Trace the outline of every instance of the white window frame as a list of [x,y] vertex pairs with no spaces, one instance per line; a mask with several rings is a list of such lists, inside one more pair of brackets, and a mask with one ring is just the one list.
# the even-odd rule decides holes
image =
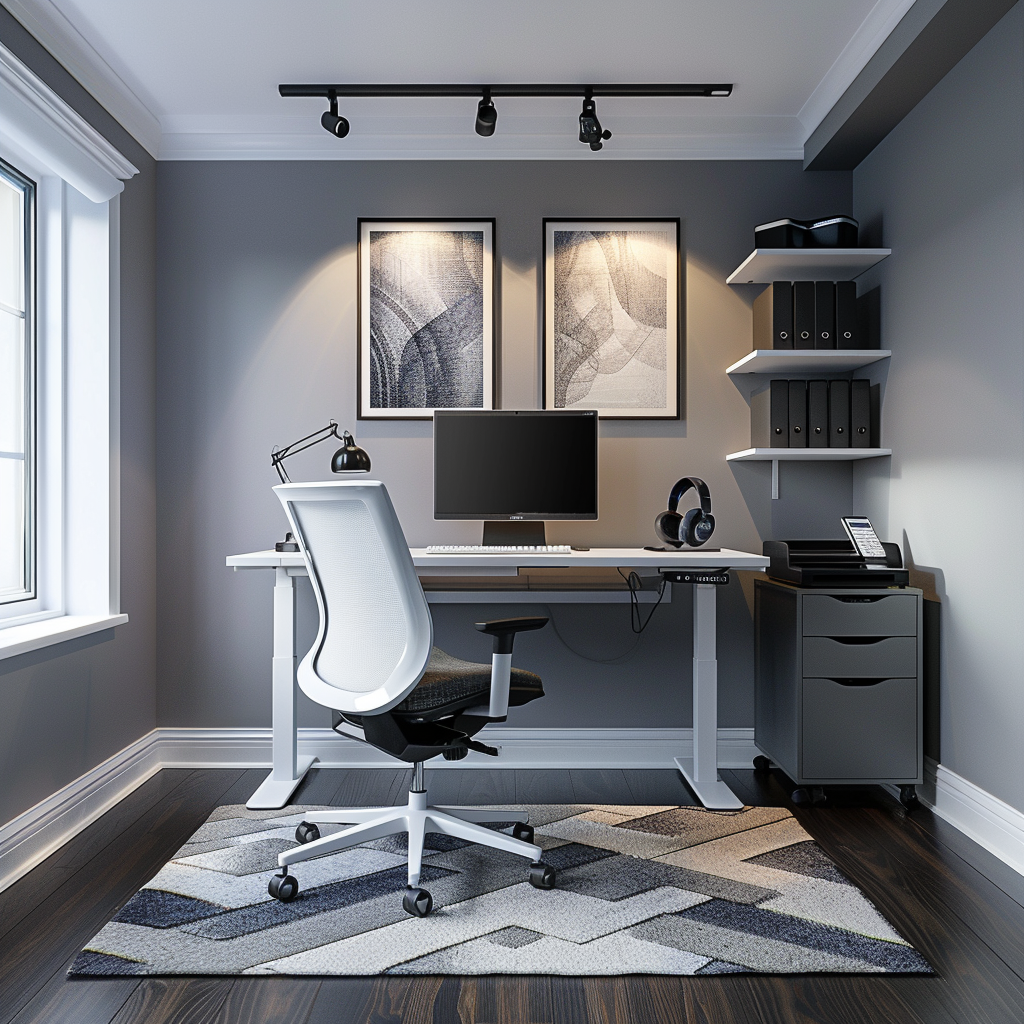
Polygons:
[[0,660],[127,622],[119,607],[119,193],[136,169],[11,52],[0,44],[0,156],[36,183],[36,599],[0,607]]

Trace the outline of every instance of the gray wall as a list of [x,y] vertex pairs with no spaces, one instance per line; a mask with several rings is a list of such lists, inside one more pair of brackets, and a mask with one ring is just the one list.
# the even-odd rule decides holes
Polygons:
[[1021,592],[1024,423],[1024,9],[1019,3],[887,138],[854,173],[855,213],[894,252],[863,284],[882,286],[883,342],[893,350],[885,401],[885,443],[894,449],[890,467],[883,461],[861,465],[854,474],[857,507],[871,515],[883,537],[904,543],[916,566],[932,574],[942,606],[939,758],[946,767],[1024,811],[1024,776],[1019,765],[1024,723],[1024,599]]
[[0,662],[0,692],[3,704],[0,726],[0,822],[7,821],[79,776],[155,727],[155,410],[155,162],[5,10],[0,7],[0,39],[129,158],[141,172],[127,184],[121,196],[121,609],[129,615],[130,623],[89,638]]
[[[720,545],[758,551],[764,536],[836,535],[839,516],[850,512],[852,474],[848,464],[784,465],[781,501],[771,502],[768,464],[726,465],[724,455],[750,445],[745,392],[723,370],[751,348],[751,303],[759,288],[725,286],[725,277],[751,250],[753,225],[781,215],[812,216],[851,208],[850,172],[803,173],[798,162],[609,162],[287,162],[161,163],[158,169],[158,518],[159,552],[158,723],[163,726],[265,726],[270,724],[271,580],[269,572],[233,572],[224,567],[225,554],[269,547],[283,533],[284,517],[273,493],[269,451],[335,419],[355,432],[391,492],[410,542],[478,542],[480,524],[433,522],[430,423],[356,422],[356,218],[495,216],[500,296],[502,405],[535,408],[540,402],[540,267],[543,217],[680,217],[685,252],[686,412],[681,422],[602,422],[600,522],[551,525],[550,539],[594,545],[651,543],[653,522],[677,476],[697,473],[711,484]],[[690,600],[684,595],[661,610],[635,650],[626,607],[554,606],[555,627],[520,639],[520,662],[543,673],[548,697],[517,712],[514,724],[544,726],[684,726],[690,724]],[[720,593],[721,724],[752,725],[752,639],[749,579]],[[508,609],[462,606],[436,610],[437,640],[458,656],[487,658],[487,642],[468,623]],[[328,476],[329,444],[290,462],[293,480]],[[312,642],[316,613],[304,582],[299,618],[303,644]],[[329,715],[303,699],[301,723],[325,726]]]

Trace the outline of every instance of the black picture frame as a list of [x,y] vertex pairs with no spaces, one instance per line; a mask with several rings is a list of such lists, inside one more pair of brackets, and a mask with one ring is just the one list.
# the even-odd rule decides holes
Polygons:
[[[495,219],[359,218],[357,224],[357,319],[357,419],[430,420],[435,408],[494,409],[496,402],[497,368],[495,260]],[[480,235],[478,267],[473,237],[461,240],[469,258],[461,264],[451,234]],[[373,235],[410,235],[408,252],[403,256],[400,238],[385,248]],[[480,343],[457,346],[451,340],[467,330],[480,334]],[[422,245],[432,232],[437,234],[438,253],[434,259]],[[392,261],[386,290],[376,261]],[[419,338],[418,349],[410,354],[404,346]],[[452,397],[463,399],[462,404],[432,401]],[[479,295],[473,288],[478,273]],[[419,405],[399,403],[419,399]],[[395,259],[403,261],[396,272]]]
[[[595,408],[602,419],[679,419],[681,412],[682,347],[683,327],[681,227],[679,218],[544,219],[542,396],[544,409]],[[659,264],[664,253],[664,296],[658,295],[657,274],[650,264]],[[624,397],[631,386],[640,389],[633,405]],[[664,366],[656,366],[661,354],[657,337],[664,337]],[[561,275],[571,274],[577,278],[572,295],[564,294],[572,280]],[[564,259],[555,250],[567,245],[573,255]],[[574,236],[560,241],[560,232]],[[646,345],[649,358],[640,357]]]

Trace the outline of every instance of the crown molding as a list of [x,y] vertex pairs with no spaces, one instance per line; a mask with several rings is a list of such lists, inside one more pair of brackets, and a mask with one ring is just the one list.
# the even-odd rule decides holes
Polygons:
[[0,112],[0,131],[16,145],[37,156],[51,169],[94,202],[106,202],[123,189],[122,180],[133,177],[139,170],[5,46],[0,43],[0,92],[4,99]]
[[854,81],[909,10],[914,6],[916,0],[878,0],[849,42],[800,110],[798,117],[805,130],[805,139],[809,137]]
[[4,6],[97,101],[156,159],[159,155],[161,132],[159,119],[50,0],[3,0]]

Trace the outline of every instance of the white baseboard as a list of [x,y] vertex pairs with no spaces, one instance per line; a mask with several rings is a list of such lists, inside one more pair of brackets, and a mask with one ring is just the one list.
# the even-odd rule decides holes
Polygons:
[[[0,892],[27,873],[162,768],[270,767],[271,729],[162,729],[155,730],[0,828]],[[483,740],[502,749],[498,759],[472,752],[461,762],[431,761],[431,768],[672,768],[673,758],[692,756],[692,729],[534,729],[493,726],[480,733]],[[1024,875],[1024,814],[929,758],[926,762],[926,783],[918,789],[922,803],[1015,870]],[[397,761],[372,747],[337,735],[330,729],[299,729],[299,754],[316,756],[323,767],[394,767]],[[719,764],[724,768],[748,768],[756,752],[751,728],[718,729]]]
[[925,782],[919,789],[920,800],[938,815],[1018,872],[1024,875],[1024,814],[1008,804],[928,757],[925,763]]
[[[271,729],[163,729],[153,731],[0,828],[0,892],[32,869],[162,768],[242,768],[271,766]],[[692,729],[525,729],[489,727],[480,734],[483,741],[502,748],[498,759],[473,752],[459,762],[431,761],[431,768],[672,768],[675,756],[692,756]],[[396,767],[397,760],[363,743],[339,736],[329,729],[299,729],[299,754],[315,755],[323,767]],[[749,767],[754,754],[753,729],[719,729],[719,756],[721,767]]]
[[0,892],[34,868],[162,768],[158,733],[154,731],[136,741],[90,771],[4,825],[0,827]]

